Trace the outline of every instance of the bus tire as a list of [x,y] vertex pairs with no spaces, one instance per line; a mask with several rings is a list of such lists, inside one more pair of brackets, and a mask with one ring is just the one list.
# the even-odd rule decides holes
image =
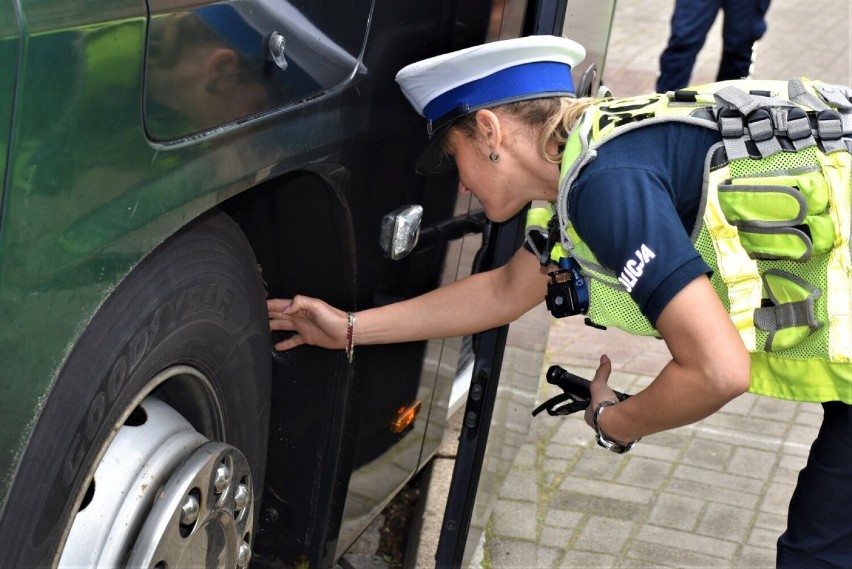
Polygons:
[[[226,215],[217,210],[191,223],[149,255],[122,282],[99,309],[69,355],[45,401],[20,460],[0,520],[0,547],[6,567],[59,567],[64,548],[74,546],[68,538],[86,510],[108,483],[92,482],[111,446],[119,455],[117,476],[130,480],[151,474],[138,462],[124,459],[141,445],[124,442],[118,450],[119,433],[144,421],[147,415],[142,401],[157,399],[174,412],[176,428],[193,441],[168,468],[176,468],[181,461],[197,462],[201,446],[209,445],[221,464],[232,466],[241,477],[228,492],[242,492],[242,501],[249,495],[252,519],[258,513],[265,465],[269,415],[270,341],[262,280],[252,250],[239,227]],[[129,511],[133,527],[122,538],[134,540],[149,514],[137,505]],[[162,465],[154,478],[159,484],[173,475]],[[146,438],[149,453],[162,454],[162,445]],[[115,532],[115,528],[97,527],[90,534]],[[168,435],[162,426],[151,425],[156,436]],[[251,527],[252,520],[243,520],[240,531]],[[144,508],[150,508],[153,498],[148,498]],[[143,488],[151,497],[158,492]]]

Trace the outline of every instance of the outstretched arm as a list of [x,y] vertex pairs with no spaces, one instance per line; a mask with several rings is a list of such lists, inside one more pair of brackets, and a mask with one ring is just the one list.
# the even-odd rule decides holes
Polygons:
[[[512,322],[545,298],[547,283],[547,270],[541,266],[537,258],[524,249],[519,249],[506,265],[493,270],[476,274],[414,298],[397,303],[358,312],[356,316],[355,344],[379,344],[461,336],[489,329]],[[297,296],[292,299],[272,299],[267,302],[271,329],[295,331],[295,335],[275,345],[276,350],[286,350],[304,344],[314,345],[334,349],[342,349],[346,343],[347,313],[314,298]]]
[[[672,359],[649,386],[629,399],[607,410],[601,417],[601,430],[615,441],[625,443],[653,433],[689,424],[709,416],[749,387],[750,359],[743,343],[728,314],[705,275],[693,281],[677,294],[664,309],[656,324],[672,355]],[[586,421],[591,425],[591,411],[602,399],[616,399],[607,384],[610,368],[610,361],[604,355],[591,387],[592,400],[586,413]]]

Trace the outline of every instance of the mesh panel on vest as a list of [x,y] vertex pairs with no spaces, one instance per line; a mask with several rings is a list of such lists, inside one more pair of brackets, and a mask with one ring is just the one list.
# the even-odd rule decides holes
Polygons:
[[[758,261],[759,270],[762,275],[768,268],[777,269],[796,274],[811,284],[825,292],[828,255],[821,255],[803,263],[797,263],[793,261]],[[828,351],[828,334],[813,333],[801,343],[792,348],[784,350],[777,350],[772,353],[780,357],[795,359],[822,358]],[[815,317],[825,326],[828,321],[826,294],[822,294],[815,302]],[[757,339],[759,346],[764,346],[768,333],[764,331],[758,330]]]
[[609,286],[594,278],[590,282],[590,295],[593,300],[589,307],[588,317],[597,324],[609,327],[615,327],[636,335],[657,336],[658,334],[647,319],[641,312],[637,304],[623,289],[620,294],[613,294]]
[[797,152],[780,152],[767,158],[756,160],[748,158],[732,160],[729,165],[732,177],[737,178],[764,173],[785,171],[806,166],[819,166],[816,147],[810,147]]
[[[814,146],[795,152],[782,152],[761,160],[741,159],[731,161],[729,165],[731,176],[736,178],[788,171],[808,167],[819,166],[818,151]],[[821,290],[826,291],[826,275],[828,256],[824,254],[815,256],[805,262],[783,260],[757,261],[758,270],[761,275],[770,268],[795,274]],[[826,334],[815,333],[793,348],[772,352],[779,357],[798,359],[818,358],[824,357],[828,350],[828,339]],[[828,318],[826,297],[824,293],[815,301],[815,315],[819,321],[826,323]],[[698,248],[704,259],[715,261],[715,254],[707,236],[705,248]],[[723,300],[727,303],[727,290],[719,279],[714,279],[713,283]],[[762,330],[756,330],[757,347],[765,346],[769,333]],[[763,295],[766,299],[768,295],[764,289]],[[712,254],[709,258],[704,254]]]

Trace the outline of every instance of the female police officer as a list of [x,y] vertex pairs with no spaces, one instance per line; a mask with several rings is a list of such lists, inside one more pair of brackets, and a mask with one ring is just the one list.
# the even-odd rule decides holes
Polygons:
[[477,196],[491,221],[506,221],[533,200],[549,201],[555,214],[540,240],[532,239],[505,265],[396,304],[354,313],[342,312],[313,297],[269,300],[270,328],[297,332],[275,347],[284,351],[305,343],[354,353],[354,346],[466,335],[511,322],[546,297],[552,262],[568,268],[578,261],[590,285],[589,318],[599,324],[662,337],[671,353],[671,360],[648,387],[620,404],[607,385],[611,364],[605,355],[594,377],[586,418],[603,447],[624,453],[643,436],[695,422],[709,415],[746,390],[789,399],[823,402],[827,415],[791,503],[788,529],[779,541],[779,566],[845,566],[852,556],[852,433],[849,409],[852,402],[852,367],[849,154],[843,136],[848,129],[849,92],[818,84],[769,82],[754,89],[741,82],[711,85],[706,89],[603,102],[574,99],[570,68],[584,58],[584,48],[565,38],[534,36],[478,46],[411,64],[396,78],[414,108],[428,119],[432,142],[418,162],[418,171],[429,173],[456,166],[461,188]]

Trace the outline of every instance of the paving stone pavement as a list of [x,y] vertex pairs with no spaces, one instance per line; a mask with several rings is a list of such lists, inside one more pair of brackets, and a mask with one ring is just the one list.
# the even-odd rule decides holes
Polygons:
[[[476,564],[483,567],[595,567],[774,567],[775,541],[785,526],[786,505],[821,419],[820,406],[769,399],[745,394],[711,417],[693,425],[644,438],[629,454],[618,456],[597,447],[581,416],[535,418],[493,512]],[[585,327],[580,318],[554,322],[544,365],[557,363],[586,378],[593,375],[598,354],[607,353],[614,363],[611,385],[630,394],[646,386],[669,359],[665,344],[657,339],[633,337],[616,330],[601,331]],[[552,386],[542,385],[542,399],[553,394]]]
[[[587,568],[774,567],[776,539],[785,528],[787,504],[822,417],[819,405],[790,402],[746,394],[700,423],[644,438],[629,454],[618,456],[596,446],[581,416],[559,417],[540,416],[534,419],[490,519],[473,565],[481,568]],[[852,3],[848,0],[773,0],[768,16],[768,32],[758,46],[753,78],[782,79],[803,76],[852,85]],[[612,384],[618,389],[632,393],[647,385],[670,358],[663,341],[634,337],[615,330],[601,331],[584,326],[581,318],[570,318],[553,322],[544,365],[559,364],[580,375],[591,378],[601,353],[608,353],[614,364]],[[617,6],[604,80],[617,96],[653,92],[659,55],[665,45],[674,0],[619,1]],[[693,73],[693,85],[713,81],[721,47],[721,22],[717,20]],[[542,380],[539,401],[557,393]]]

